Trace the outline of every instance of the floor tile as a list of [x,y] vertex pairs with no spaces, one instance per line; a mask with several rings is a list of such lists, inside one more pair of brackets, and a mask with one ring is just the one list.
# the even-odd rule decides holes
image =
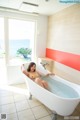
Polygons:
[[30,96],[28,92],[25,96],[28,101]]
[[29,93],[27,89],[26,90],[25,89],[23,93],[18,93],[14,92],[13,95],[14,96],[18,96],[16,95],[21,96],[23,97],[23,96],[27,99],[29,99]]
[[28,100],[24,100],[22,101],[14,103],[16,104],[16,107],[17,111],[26,110],[24,109],[29,109],[30,107],[27,101]]
[[49,116],[44,117],[36,120],[51,120],[53,119]]
[[13,95],[13,93],[9,91],[0,89],[0,97],[8,96]]
[[14,103],[14,101],[13,96],[8,96],[4,97],[0,97],[0,105],[9,104],[10,103]]
[[27,109],[29,110],[26,110],[18,112],[18,116],[19,120],[35,120],[34,116],[31,110],[32,109]]
[[32,100],[28,100],[29,103],[31,108],[37,106],[41,105],[41,101],[40,103],[36,98],[32,98]]
[[14,91],[13,96],[21,95],[25,95],[24,96],[26,95],[19,93],[15,93]]
[[32,110],[36,118],[37,119],[38,119],[47,115],[49,115],[48,111],[45,109],[45,107],[41,105],[41,106],[36,107],[32,108]]
[[15,103],[16,102],[24,100],[26,100],[26,96],[21,94],[17,94],[17,96],[15,93],[14,98]]
[[18,120],[17,113],[12,113],[14,114],[8,114],[7,116],[7,120]]
[[20,88],[27,89],[27,86],[24,82],[24,84],[19,84],[13,85],[16,87]]
[[16,92],[15,90],[14,95],[19,95],[20,94],[25,95],[28,100],[29,96],[29,90],[27,88],[26,84],[20,84],[16,85],[12,85],[16,88],[19,88],[20,90]]
[[53,111],[48,108],[45,106],[44,106],[48,112],[49,114],[53,114]]
[[0,106],[0,113],[10,114],[11,113],[15,113],[16,112],[16,108],[14,103],[10,104]]

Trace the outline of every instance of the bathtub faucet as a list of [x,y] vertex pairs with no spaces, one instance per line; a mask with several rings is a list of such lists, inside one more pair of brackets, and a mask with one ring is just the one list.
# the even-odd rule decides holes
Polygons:
[[46,66],[49,65],[46,61],[46,63],[40,62],[40,63],[46,70]]

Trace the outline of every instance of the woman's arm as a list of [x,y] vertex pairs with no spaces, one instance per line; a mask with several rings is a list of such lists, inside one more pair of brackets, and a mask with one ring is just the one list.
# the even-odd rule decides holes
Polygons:
[[51,75],[56,75],[53,73],[47,73],[46,75],[42,74],[41,75],[38,71],[37,74],[38,72],[39,76],[41,76],[45,77]]
[[27,76],[29,77],[29,75],[27,71],[24,67],[24,63],[21,67],[22,72]]
[[56,75],[53,73],[50,73],[46,74],[46,76],[52,75]]

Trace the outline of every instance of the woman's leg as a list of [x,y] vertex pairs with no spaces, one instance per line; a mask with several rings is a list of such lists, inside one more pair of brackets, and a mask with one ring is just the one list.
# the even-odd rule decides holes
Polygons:
[[40,86],[44,88],[44,86],[40,78],[36,78],[35,81],[36,83],[40,85]]
[[46,81],[42,80],[42,81],[44,88],[48,89],[48,83]]
[[41,86],[42,87],[46,89],[48,89],[48,85],[46,81],[39,79],[41,78],[36,78],[35,82]]

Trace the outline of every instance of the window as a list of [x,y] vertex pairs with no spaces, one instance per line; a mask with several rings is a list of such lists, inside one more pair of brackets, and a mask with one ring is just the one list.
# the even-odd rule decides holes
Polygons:
[[5,47],[4,34],[4,18],[0,17],[0,85],[6,84],[7,82],[7,76],[5,62]]
[[[0,60],[5,57],[5,48],[4,45],[5,47],[4,42],[4,18],[0,18]],[[0,61],[0,63],[1,63],[1,62]]]
[[20,65],[26,62],[31,61],[34,57],[34,46],[35,26],[35,22],[29,21],[27,21],[25,15],[24,18],[25,20],[11,19],[5,16],[6,17],[0,17],[0,74],[1,72],[0,77],[1,78],[3,79],[0,81],[0,85],[8,84],[7,78],[10,77],[9,74],[10,71],[11,73],[13,72],[9,70],[13,70],[6,65],[14,65],[12,66]]
[[18,62],[18,63],[23,61],[26,62],[24,61],[28,61],[32,60],[32,58],[34,51],[33,53],[34,49],[33,51],[34,47],[34,36],[35,26],[35,22],[27,21],[13,19],[9,19],[9,62],[11,63]]

